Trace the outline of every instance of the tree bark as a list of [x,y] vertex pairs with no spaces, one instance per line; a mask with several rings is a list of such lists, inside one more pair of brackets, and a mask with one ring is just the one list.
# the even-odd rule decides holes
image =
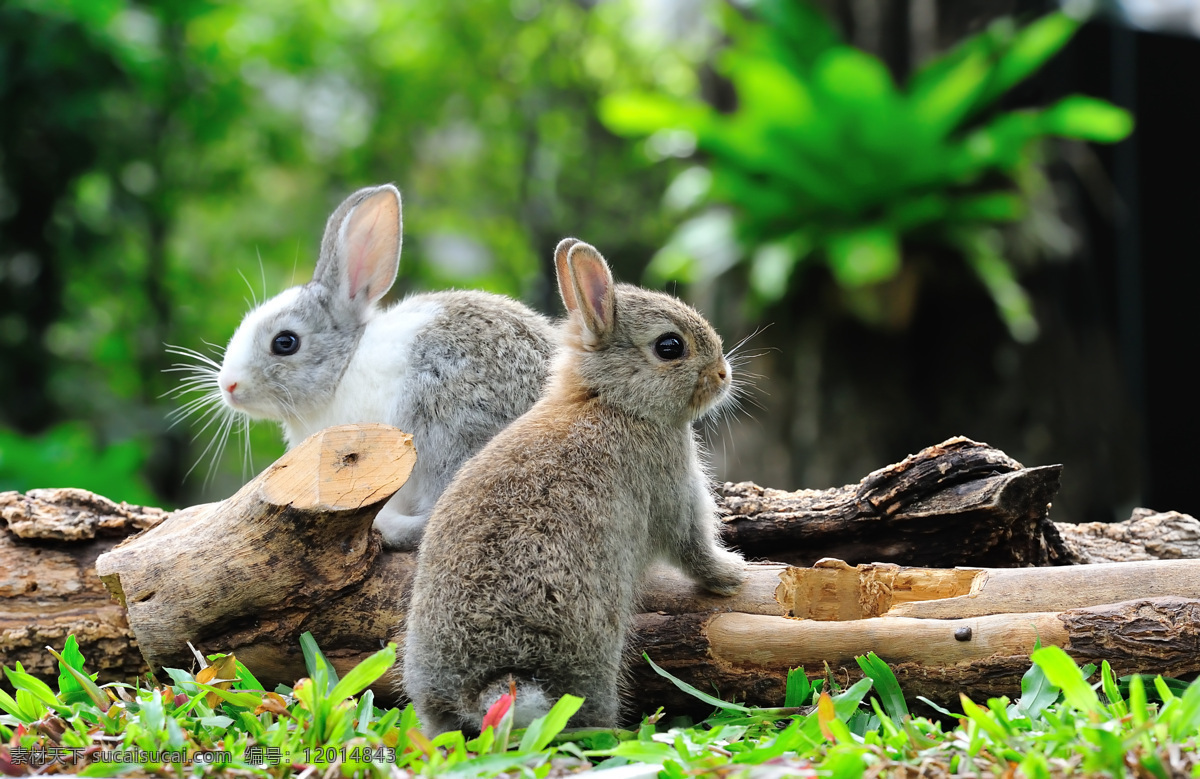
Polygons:
[[778,491],[747,482],[725,485],[721,494],[728,511],[724,539],[751,557],[762,557],[794,565],[809,565],[826,556],[854,563],[881,562],[944,567],[961,565],[1016,566],[1062,564],[1076,561],[1047,515],[1061,476],[1061,465],[1026,468],[997,449],[960,437],[927,448],[903,461],[871,473],[858,484],[831,490]]
[[[746,585],[733,599],[705,593],[672,568],[656,568],[647,580],[632,646],[692,683],[762,705],[779,705],[785,671],[799,664],[818,674],[827,660],[834,672],[854,678],[853,655],[873,650],[898,666],[907,693],[942,700],[957,688],[1015,693],[1032,645],[1031,623],[1045,642],[1125,654],[1130,668],[1185,667],[1180,657],[1145,652],[1142,639],[1106,638],[1098,632],[1111,601],[1155,597],[1137,613],[1170,641],[1192,640],[1174,615],[1193,613],[1159,596],[1200,600],[1200,561],[1064,567],[1051,570],[982,568],[989,559],[1006,566],[1084,559],[1116,536],[1128,551],[1147,538],[1137,554],[1179,556],[1197,522],[1181,515],[1135,515],[1121,533],[1105,527],[1094,535],[1054,525],[1045,518],[1060,468],[1023,468],[999,451],[965,439],[951,439],[841,489],[787,493],[744,483],[724,489],[726,538],[752,556],[807,560],[843,549],[859,560],[913,559],[981,566],[967,571],[825,562],[812,569],[790,569],[778,563],[752,563]],[[154,669],[191,666],[190,640],[201,652],[234,651],[265,683],[290,682],[305,674],[297,636],[309,629],[339,671],[347,670],[397,634],[415,561],[411,554],[383,552],[370,526],[375,512],[407,477],[413,457],[408,437],[383,425],[328,429],[296,448],[227,501],[166,513],[117,503],[76,490],[0,494],[0,572],[0,659],[51,677],[57,672],[45,649],[75,632],[93,671],[121,679],[143,668],[138,649]],[[631,665],[630,709],[645,700],[693,712],[697,705],[636,659]],[[965,648],[944,639],[963,626],[973,630]],[[101,575],[129,612],[109,602],[99,585]],[[1165,523],[1175,530],[1170,544],[1151,537]],[[375,688],[382,701],[393,696],[386,681]],[[113,537],[153,528],[116,546]]]

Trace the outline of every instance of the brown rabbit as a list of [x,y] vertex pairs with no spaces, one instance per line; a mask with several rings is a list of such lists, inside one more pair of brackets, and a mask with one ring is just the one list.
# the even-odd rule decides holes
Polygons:
[[560,330],[560,348],[544,396],[463,466],[434,508],[420,546],[407,627],[404,684],[428,733],[479,728],[486,709],[507,687],[510,674],[517,682],[516,726],[525,726],[566,692],[587,698],[572,725],[614,727],[618,718],[618,688],[624,641],[634,609],[637,586],[650,562],[666,558],[714,593],[733,594],[744,580],[744,559],[719,545],[717,512],[691,424],[728,398],[732,381],[719,336],[698,312],[671,296],[615,282],[604,259],[591,245],[566,238],[556,249],[558,284],[569,315]]

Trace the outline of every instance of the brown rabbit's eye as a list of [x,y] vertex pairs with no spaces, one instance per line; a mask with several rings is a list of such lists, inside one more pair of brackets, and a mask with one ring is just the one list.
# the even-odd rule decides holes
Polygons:
[[682,337],[674,333],[669,333],[659,337],[654,344],[655,353],[663,360],[676,360],[683,356],[685,349],[685,345]]
[[271,347],[272,353],[276,355],[285,356],[293,354],[298,351],[300,344],[299,336],[290,331],[282,331],[274,337]]

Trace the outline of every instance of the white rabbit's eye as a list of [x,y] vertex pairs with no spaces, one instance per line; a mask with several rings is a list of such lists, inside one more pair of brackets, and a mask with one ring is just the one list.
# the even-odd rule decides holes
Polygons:
[[675,360],[680,358],[684,355],[685,349],[685,345],[682,337],[674,333],[668,333],[661,336],[656,340],[654,346],[655,352],[662,360]]
[[271,349],[273,354],[283,356],[291,355],[298,351],[300,346],[300,339],[298,335],[290,331],[282,331],[275,336],[272,342]]

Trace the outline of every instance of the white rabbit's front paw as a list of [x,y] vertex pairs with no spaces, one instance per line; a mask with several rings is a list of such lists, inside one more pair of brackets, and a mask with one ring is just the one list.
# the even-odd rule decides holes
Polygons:
[[425,525],[428,517],[421,515],[409,515],[401,514],[392,509],[390,505],[386,505],[375,518],[373,525],[382,534],[383,546],[386,550],[399,551],[410,551],[416,549],[422,537]]

